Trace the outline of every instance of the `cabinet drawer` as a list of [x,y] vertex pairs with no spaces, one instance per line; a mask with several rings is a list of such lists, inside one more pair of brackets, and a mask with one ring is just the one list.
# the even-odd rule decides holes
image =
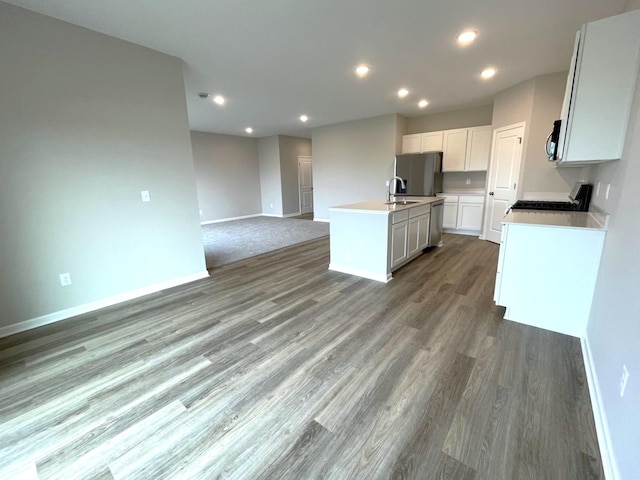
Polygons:
[[459,196],[459,202],[462,203],[466,203],[483,204],[484,202],[484,197],[479,195],[467,195],[465,196]]
[[409,218],[413,218],[422,215],[429,213],[430,213],[430,205],[423,205],[416,207],[412,207],[409,211]]
[[402,210],[404,211],[393,212],[392,215],[392,224],[394,224],[403,221],[408,220],[409,216],[409,210]]
[[456,195],[443,195],[439,194],[438,197],[440,197],[444,198],[444,203],[447,204],[457,204],[458,202],[458,198],[460,198]]

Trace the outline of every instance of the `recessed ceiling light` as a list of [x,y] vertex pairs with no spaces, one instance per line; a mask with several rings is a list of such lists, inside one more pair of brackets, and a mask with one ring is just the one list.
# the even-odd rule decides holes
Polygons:
[[423,99],[419,101],[418,106],[421,108],[425,108],[428,104],[429,102],[425,99]]
[[459,34],[457,38],[458,43],[463,46],[469,45],[471,43],[475,40],[477,36],[477,32],[472,30],[468,30]]
[[356,75],[360,77],[363,77],[367,75],[369,71],[369,67],[367,65],[361,64],[363,65],[360,65],[355,68]]
[[298,118],[303,122],[307,122],[308,120],[308,116],[306,115],[302,115]]
[[247,127],[245,130],[245,132],[249,134],[253,133],[253,129],[251,127]]
[[409,91],[405,88],[400,88],[402,89],[398,90],[397,95],[401,98],[402,98],[406,97],[409,93]]
[[492,77],[496,74],[496,69],[492,67],[488,67],[490,68],[487,68],[481,72],[481,77],[485,79],[488,79]]
[[216,95],[213,99],[214,102],[219,105],[224,105],[226,101],[226,100],[223,96],[219,95]]

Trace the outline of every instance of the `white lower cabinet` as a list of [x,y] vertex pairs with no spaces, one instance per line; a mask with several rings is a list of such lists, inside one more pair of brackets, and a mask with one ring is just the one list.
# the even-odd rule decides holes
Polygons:
[[457,222],[456,229],[463,230],[480,231],[482,226],[482,221],[484,206],[484,197],[480,196],[459,196],[458,201]]
[[580,337],[585,334],[606,231],[597,229],[506,223],[503,225],[494,294],[495,304],[506,307],[505,319],[573,336]]
[[445,200],[444,204],[443,227],[449,231],[455,233],[479,234],[482,228],[482,222],[484,207],[484,195],[464,195],[438,194],[439,197],[443,197]]
[[413,256],[428,246],[430,215],[428,214],[424,214],[410,219],[408,225],[408,256]]
[[391,267],[393,269],[406,261],[408,257],[408,221],[406,220],[392,225],[391,230]]
[[422,205],[406,210],[393,213],[391,219],[391,259],[390,257],[391,271],[419,254],[428,244],[430,221],[430,205]]

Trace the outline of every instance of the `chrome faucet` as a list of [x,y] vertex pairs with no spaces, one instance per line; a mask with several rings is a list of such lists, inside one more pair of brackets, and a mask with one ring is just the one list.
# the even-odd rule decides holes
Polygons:
[[[391,200],[391,195],[395,196],[397,192],[395,190],[396,180],[399,180],[401,184],[402,189],[406,189],[406,185],[403,179],[397,176],[394,176],[389,179],[388,183],[387,188],[386,202],[389,203]],[[393,189],[393,194],[391,193],[392,185],[394,186]]]

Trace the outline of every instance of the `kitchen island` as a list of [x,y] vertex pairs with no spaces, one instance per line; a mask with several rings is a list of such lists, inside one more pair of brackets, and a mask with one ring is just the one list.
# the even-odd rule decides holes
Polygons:
[[387,283],[392,279],[392,272],[417,257],[427,246],[441,246],[442,214],[443,199],[436,197],[396,197],[392,203],[377,200],[329,208],[330,224],[330,262],[329,269]]
[[504,218],[497,270],[494,299],[497,305],[506,307],[505,319],[577,337],[584,336],[587,324],[606,232],[607,216],[602,213],[551,211],[513,210]]

